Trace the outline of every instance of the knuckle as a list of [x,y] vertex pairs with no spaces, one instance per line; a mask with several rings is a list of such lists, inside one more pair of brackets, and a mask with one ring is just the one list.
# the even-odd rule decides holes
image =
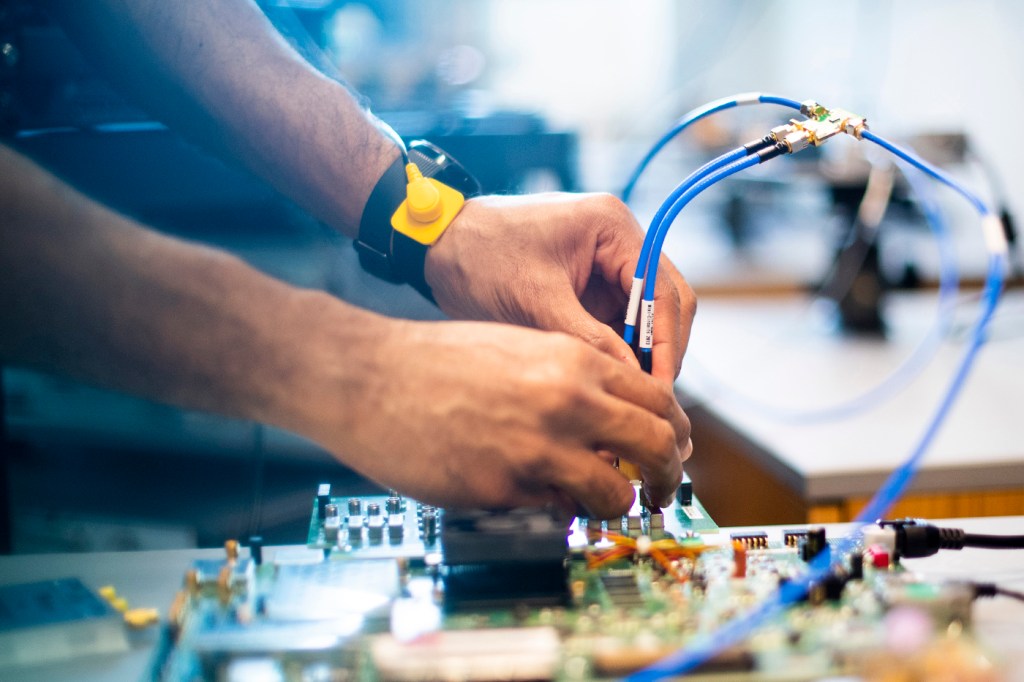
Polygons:
[[604,215],[614,214],[629,213],[629,209],[620,199],[609,193],[605,192],[600,192],[590,195],[590,201],[594,208]]
[[690,419],[684,411],[680,410],[681,414],[681,417],[679,433],[680,440],[690,438],[692,426]]
[[619,228],[628,227],[627,233],[642,231],[633,213],[626,204],[617,197],[609,193],[595,193],[588,196],[588,206],[601,221]]
[[680,309],[683,319],[693,320],[696,316],[698,305],[698,298],[690,285],[684,282],[682,291],[679,292],[680,300]]
[[687,438],[684,446],[681,451],[681,462],[687,461],[692,455],[694,451],[693,443],[691,439]]
[[658,416],[664,419],[670,419],[679,409],[678,403],[671,386],[666,385],[664,382],[657,381],[655,387],[657,392],[652,402],[653,412]]
[[549,454],[545,448],[531,448],[520,451],[517,455],[514,465],[514,474],[516,479],[521,482],[535,484],[539,481],[546,481],[550,466]]
[[656,454],[667,462],[676,456],[676,451],[678,446],[678,442],[675,431],[671,425],[664,421],[659,421],[651,433],[652,439]]

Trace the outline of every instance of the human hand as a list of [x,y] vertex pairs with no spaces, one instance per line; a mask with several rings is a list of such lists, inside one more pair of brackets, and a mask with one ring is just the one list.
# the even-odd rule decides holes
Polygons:
[[[634,354],[621,338],[622,321],[644,234],[628,207],[610,195],[542,194],[513,197],[488,196],[470,200],[439,241],[428,250],[425,273],[440,308],[452,318],[501,321],[546,330],[566,332],[613,356],[635,365]],[[696,307],[695,296],[680,274],[667,260],[661,261],[656,291],[652,375],[669,383],[678,375]]]
[[[358,382],[327,382],[336,389],[317,393],[308,401],[320,415],[316,429],[305,429],[352,467],[375,480],[431,504],[496,508],[558,504],[584,507],[591,516],[608,519],[626,512],[635,498],[631,485],[612,465],[609,450],[639,466],[649,499],[667,504],[681,481],[683,460],[690,455],[690,425],[668,385],[569,336],[495,324],[471,322],[423,323],[387,320],[385,333],[374,333],[373,354],[361,360]],[[332,376],[332,362],[317,362],[325,378]],[[349,377],[353,368],[342,359],[338,365]]]

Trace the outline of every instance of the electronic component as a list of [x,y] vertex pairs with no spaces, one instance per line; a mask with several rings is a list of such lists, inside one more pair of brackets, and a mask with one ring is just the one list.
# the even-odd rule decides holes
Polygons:
[[317,509],[319,518],[322,519],[326,517],[326,506],[330,501],[330,483],[324,483],[319,486],[316,499]]
[[470,608],[528,605],[562,605],[568,602],[568,587],[565,561],[568,550],[569,520],[547,509],[517,509],[503,512],[475,510],[446,512],[441,534],[444,563],[445,609],[460,610]]
[[263,537],[258,535],[254,535],[249,537],[249,547],[250,557],[256,567],[261,566],[263,559],[262,551],[263,549]]
[[747,573],[747,545],[738,540],[733,540],[733,557],[734,565],[733,576],[737,578],[745,578]]
[[783,532],[783,543],[786,547],[799,548],[800,545],[807,536],[809,530],[805,529],[789,529],[784,531]]
[[824,528],[818,527],[809,530],[802,540],[799,545],[801,557],[805,562],[809,562],[824,552],[828,550],[826,532]]
[[682,506],[687,506],[692,505],[693,499],[693,484],[688,474],[684,473],[683,478],[676,492],[676,501]]
[[612,569],[600,574],[600,581],[605,593],[615,607],[625,609],[644,606],[644,598],[638,585],[636,572],[631,569]]
[[753,531],[751,532],[737,532],[730,535],[731,540],[735,543],[737,542],[741,544],[747,549],[768,549],[768,537],[766,532],[762,531]]
[[371,645],[372,660],[381,680],[399,682],[416,682],[424,680],[463,680],[467,682],[487,682],[495,680],[526,681],[554,679],[560,662],[561,642],[555,629],[549,626],[527,628],[501,628],[443,632],[432,638],[429,647],[418,643],[403,643],[390,636],[382,636],[374,639]]

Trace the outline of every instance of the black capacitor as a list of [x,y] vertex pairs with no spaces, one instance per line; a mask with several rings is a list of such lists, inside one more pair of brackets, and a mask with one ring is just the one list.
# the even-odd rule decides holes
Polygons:
[[437,523],[437,515],[435,510],[432,508],[423,511],[422,518],[422,529],[425,542],[430,543],[436,539],[438,530]]
[[826,532],[824,528],[818,527],[809,530],[801,548],[801,557],[805,562],[809,562],[828,548],[827,541]]
[[360,516],[362,513],[362,503],[360,499],[356,498],[352,498],[348,500],[348,516]]
[[850,555],[850,569],[849,578],[852,580],[862,580],[864,575],[863,569],[864,565],[864,558],[862,553],[858,552],[855,552]]
[[693,484],[688,475],[684,474],[683,480],[676,492],[676,498],[681,506],[689,506],[693,504]]
[[328,518],[337,517],[339,514],[338,506],[332,503],[325,506],[325,517]]
[[317,504],[318,516],[322,521],[326,515],[326,507],[330,502],[330,489],[329,484],[321,484],[318,490],[317,499]]
[[841,600],[842,596],[847,580],[844,576],[833,573],[825,578],[822,584],[824,591],[825,599],[832,602],[837,602]]
[[381,512],[380,505],[376,503],[367,503],[367,515],[371,517],[380,516]]
[[386,504],[386,510],[389,515],[401,513],[402,502],[400,497],[396,496],[387,497]]
[[262,556],[263,540],[262,536],[254,535],[249,537],[249,546],[250,556],[253,562],[257,566],[261,566],[263,558]]

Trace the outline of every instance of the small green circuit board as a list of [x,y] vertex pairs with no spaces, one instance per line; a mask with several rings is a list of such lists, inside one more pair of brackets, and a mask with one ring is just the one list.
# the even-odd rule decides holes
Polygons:
[[[444,511],[396,496],[328,497],[324,501],[314,498],[306,543],[307,547],[328,550],[365,558],[389,558],[422,556],[429,551],[439,551],[439,529],[424,534],[424,511],[428,520],[433,514],[437,524],[441,523]],[[695,534],[705,535],[719,533],[719,527],[696,497],[691,497],[685,506],[677,501],[664,510],[664,528],[670,536],[680,538]],[[604,523],[604,529],[628,533],[628,517]],[[389,502],[399,505],[400,523],[390,523],[391,515],[386,513]],[[570,545],[586,543],[575,535],[579,526],[574,522]],[[352,503],[358,504],[357,521],[353,523],[348,512]],[[336,518],[336,527],[331,529],[327,518]],[[320,516],[320,506],[325,506],[325,517]],[[378,510],[376,514],[368,514],[374,509]]]

